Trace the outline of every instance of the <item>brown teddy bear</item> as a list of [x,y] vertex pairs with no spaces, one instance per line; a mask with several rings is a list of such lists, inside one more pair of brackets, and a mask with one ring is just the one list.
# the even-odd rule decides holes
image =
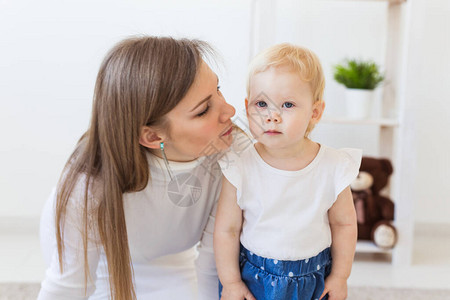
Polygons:
[[379,159],[367,157],[363,157],[362,160],[359,174],[356,179],[352,182],[351,187],[357,216],[358,232],[358,239],[363,240],[371,240],[379,247],[387,249],[393,248],[397,240],[397,232],[395,228],[391,223],[394,217],[394,204],[390,199],[380,195],[379,192],[387,185],[389,177],[393,172],[392,164],[386,159]]

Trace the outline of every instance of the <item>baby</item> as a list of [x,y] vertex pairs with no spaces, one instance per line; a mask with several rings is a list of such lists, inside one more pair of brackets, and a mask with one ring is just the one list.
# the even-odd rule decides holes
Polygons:
[[216,217],[214,236],[214,247],[219,278],[221,299],[345,299],[347,295],[347,283],[354,255],[357,236],[356,216],[351,191],[349,186],[358,173],[362,152],[356,149],[334,149],[310,140],[308,135],[321,118],[325,105],[322,98],[325,84],[321,65],[316,55],[310,50],[288,44],[280,44],[267,49],[255,57],[250,66],[245,104],[250,131],[257,142],[240,153],[230,151],[222,158],[223,184]]

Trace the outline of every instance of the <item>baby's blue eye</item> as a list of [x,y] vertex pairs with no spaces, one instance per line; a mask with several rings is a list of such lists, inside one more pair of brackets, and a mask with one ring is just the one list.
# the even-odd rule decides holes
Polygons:
[[288,108],[290,108],[294,106],[293,104],[289,102],[285,102],[284,104],[283,102],[283,107]]
[[262,108],[267,107],[267,103],[264,101],[258,101],[257,103],[256,101],[256,106],[261,107]]

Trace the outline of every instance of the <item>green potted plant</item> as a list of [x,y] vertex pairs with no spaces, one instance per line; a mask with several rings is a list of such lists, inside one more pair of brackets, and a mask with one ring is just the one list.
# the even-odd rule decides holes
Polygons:
[[334,78],[338,83],[343,84],[346,88],[346,99],[347,113],[350,118],[360,119],[367,118],[370,114],[370,110],[373,104],[374,89],[384,80],[384,76],[380,73],[378,65],[374,62],[369,60],[368,61],[351,59],[346,61],[342,64],[338,64],[334,66]]

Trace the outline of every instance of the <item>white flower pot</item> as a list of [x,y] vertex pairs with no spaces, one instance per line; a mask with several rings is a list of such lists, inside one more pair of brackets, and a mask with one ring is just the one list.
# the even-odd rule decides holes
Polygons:
[[358,89],[346,89],[346,108],[348,117],[354,119],[364,119],[369,117],[371,113],[373,106],[374,90]]

